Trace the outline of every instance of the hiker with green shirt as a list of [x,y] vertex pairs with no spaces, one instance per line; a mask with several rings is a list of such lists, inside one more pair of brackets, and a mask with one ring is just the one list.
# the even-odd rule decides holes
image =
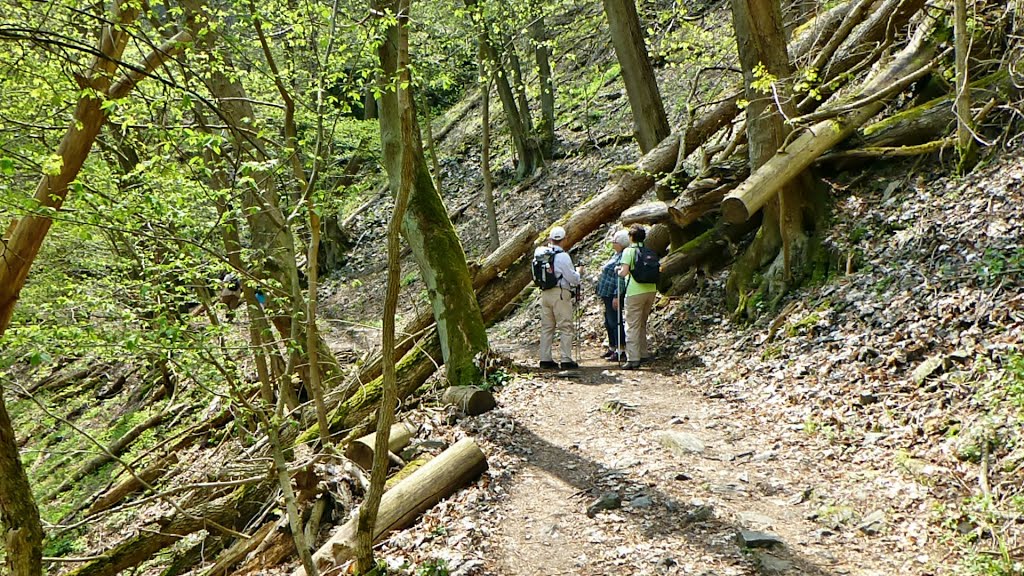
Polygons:
[[628,231],[632,245],[622,251],[618,275],[627,279],[625,302],[626,346],[627,361],[622,365],[622,369],[633,370],[639,368],[641,361],[649,359],[647,332],[647,323],[657,292],[657,284],[640,282],[631,274],[631,269],[637,265],[641,247],[646,237],[646,231],[643,226],[635,225]]

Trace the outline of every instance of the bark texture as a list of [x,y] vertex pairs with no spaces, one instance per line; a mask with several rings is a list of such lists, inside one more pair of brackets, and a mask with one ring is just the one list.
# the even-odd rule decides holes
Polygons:
[[[419,128],[413,117],[414,140],[412,147],[414,174],[407,211],[402,223],[404,235],[412,250],[431,302],[447,370],[448,381],[455,386],[476,383],[480,374],[474,362],[475,354],[488,350],[487,336],[478,305],[473,296],[472,284],[463,248],[442,200],[434,187],[423,156]],[[380,96],[380,121],[383,156],[393,193],[397,195],[400,181],[402,144],[398,98],[394,90],[389,90]],[[397,70],[397,45],[386,41],[378,48],[384,76],[393,80]]]
[[636,8],[635,0],[604,0],[604,9],[610,26],[613,43],[633,115],[637,141],[642,152],[648,152],[669,135],[670,129],[652,66],[649,59],[643,34]]

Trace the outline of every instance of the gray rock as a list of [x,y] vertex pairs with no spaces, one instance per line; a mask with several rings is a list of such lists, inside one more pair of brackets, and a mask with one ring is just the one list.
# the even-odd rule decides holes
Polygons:
[[941,355],[936,355],[925,360],[913,370],[911,377],[915,383],[920,386],[927,378],[933,374],[943,366],[945,361],[945,357]]
[[622,503],[621,496],[616,492],[607,492],[603,494],[588,507],[586,513],[589,518],[594,518],[598,512],[616,509],[620,508]]
[[694,523],[705,522],[714,519],[714,509],[710,506],[704,505],[700,505],[687,512],[683,520],[688,523]]
[[788,560],[780,558],[769,553],[761,551],[758,551],[753,554],[754,561],[759,572],[767,576],[775,576],[784,574],[791,570],[794,566],[792,562]]
[[691,454],[700,454],[704,452],[706,448],[702,440],[693,434],[677,431],[667,431],[658,436],[659,443],[677,456],[683,456]]
[[774,529],[774,522],[772,518],[762,514],[754,512],[738,512],[737,517],[738,523],[743,526],[753,529],[762,530]]
[[629,506],[633,508],[650,508],[653,504],[653,500],[650,496],[646,495],[642,495],[634,498],[629,502]]
[[857,527],[857,530],[867,535],[875,535],[879,533],[884,529],[886,524],[884,511],[876,510],[863,518],[861,522]]
[[737,533],[737,542],[740,547],[745,548],[769,548],[773,546],[780,546],[784,544],[782,540],[777,536],[773,534],[755,531],[745,530],[739,530]]

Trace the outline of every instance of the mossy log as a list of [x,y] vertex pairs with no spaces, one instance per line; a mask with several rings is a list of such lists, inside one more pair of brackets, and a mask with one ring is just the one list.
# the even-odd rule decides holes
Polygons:
[[[722,214],[728,222],[738,223],[748,219],[775,195],[780,188],[798,176],[820,156],[854,132],[857,128],[883,109],[885,100],[880,98],[833,118],[825,119],[806,129],[773,157],[763,164],[722,201]],[[902,51],[883,69],[865,82],[850,100],[856,100],[876,94],[907,78],[911,74],[926,68],[934,52],[934,42],[925,32],[931,30],[929,23],[920,28],[908,46]]]
[[[374,542],[390,531],[407,526],[415,517],[487,470],[487,462],[483,453],[471,438],[464,438],[418,469],[385,493],[381,501],[373,534]],[[314,555],[314,561],[320,570],[327,571],[353,558],[358,515],[339,529]],[[292,576],[305,576],[305,570],[300,567]]]
[[720,222],[714,227],[681,247],[669,253],[661,262],[661,277],[663,281],[659,284],[667,294],[674,277],[684,274],[696,267],[704,267],[715,269],[723,267],[732,260],[734,253],[731,247],[756,228],[761,222],[756,218],[736,224]]
[[275,483],[267,481],[238,488],[226,496],[188,510],[188,514],[177,513],[165,521],[159,522],[159,529],[142,531],[70,572],[65,576],[112,576],[150,559],[159,551],[179,541],[181,537],[202,529],[217,530],[214,524],[240,530],[262,509]]
[[[351,441],[345,449],[345,456],[354,462],[365,470],[370,470],[373,461],[376,433],[372,433]],[[388,448],[390,452],[396,453],[409,444],[417,431],[416,426],[407,422],[398,422],[391,426],[389,437]]]
[[497,405],[493,394],[476,386],[462,386],[460,387],[450,387],[445,390],[441,399],[444,404],[454,406],[464,413],[471,416],[482,414],[492,409]]
[[[936,140],[948,134],[956,121],[953,109],[954,95],[946,95],[894,114],[884,119],[865,126],[858,131],[858,137],[850,139],[850,143],[859,148],[881,148],[920,145]],[[1007,71],[1002,70],[970,83],[970,101],[975,102],[984,102],[994,97],[998,102],[1007,100],[1015,89]]]

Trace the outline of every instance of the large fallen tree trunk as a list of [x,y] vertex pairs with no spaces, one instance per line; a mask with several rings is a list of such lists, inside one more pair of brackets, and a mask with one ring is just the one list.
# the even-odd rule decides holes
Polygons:
[[275,483],[269,480],[240,488],[220,499],[190,509],[185,513],[177,513],[161,523],[158,531],[141,531],[134,536],[123,541],[115,547],[71,572],[66,576],[113,576],[148,559],[161,550],[179,541],[181,537],[203,529],[214,531],[225,527],[240,531],[263,507]]
[[[388,491],[382,498],[373,532],[374,541],[390,531],[406,526],[418,515],[465,484],[478,476],[487,469],[487,462],[483,453],[472,439],[464,438],[415,471]],[[338,530],[314,555],[314,560],[319,570],[332,571],[334,567],[353,558],[355,547],[355,538],[358,515]],[[306,572],[301,567],[294,572],[292,576],[305,576]]]
[[[723,215],[728,221],[736,223],[745,221],[773,197],[780,188],[798,176],[821,155],[854,132],[858,127],[877,114],[884,108],[885,98],[877,98],[835,117],[823,120],[806,129],[788,145],[761,166],[737,188],[726,197],[722,204]],[[908,46],[901,51],[888,66],[868,80],[856,94],[854,102],[884,92],[894,96],[893,88],[905,85],[912,79],[930,69],[929,61],[934,53],[933,39],[927,38],[932,26],[930,21],[920,27]]]

